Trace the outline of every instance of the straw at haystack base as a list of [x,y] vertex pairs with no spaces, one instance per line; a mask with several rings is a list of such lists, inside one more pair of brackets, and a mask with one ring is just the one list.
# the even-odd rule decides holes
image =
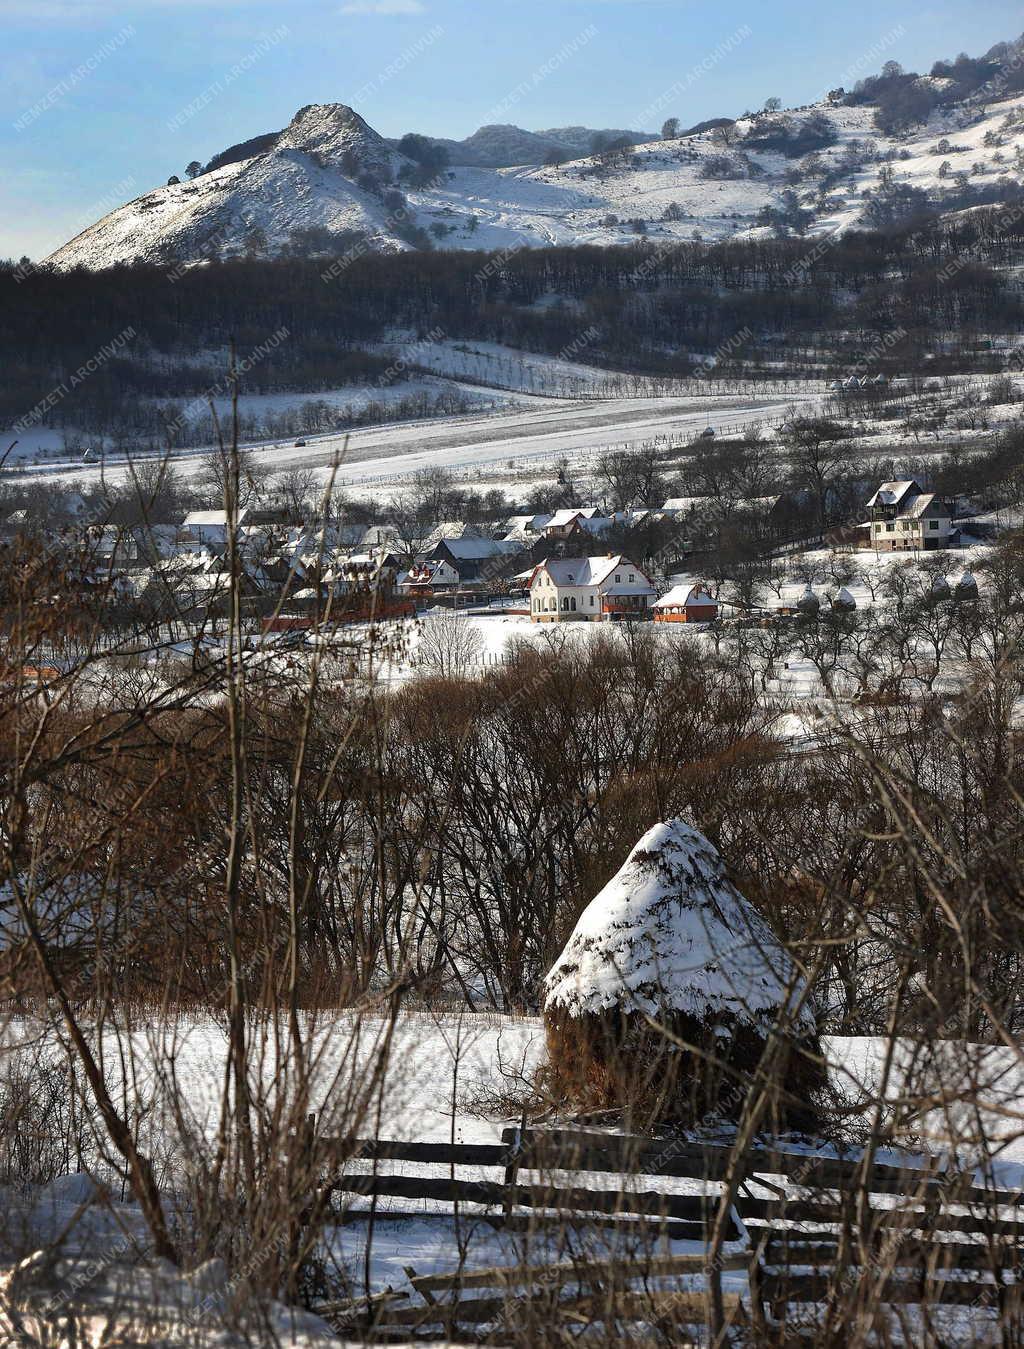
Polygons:
[[734,1118],[762,1067],[769,1081],[776,1123],[811,1124],[814,1094],[824,1087],[814,1022],[802,978],[762,917],[726,877],[722,860],[707,839],[681,818],[654,826],[635,846],[621,869],[587,907],[546,982],[548,1085],[581,1110],[617,1109],[629,1112],[634,1124],[662,1121],[693,1123],[715,1114]]

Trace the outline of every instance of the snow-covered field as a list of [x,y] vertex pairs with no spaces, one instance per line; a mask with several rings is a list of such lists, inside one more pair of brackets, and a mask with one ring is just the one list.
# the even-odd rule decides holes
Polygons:
[[[357,487],[391,485],[422,468],[441,467],[457,470],[480,470],[505,464],[535,463],[552,467],[559,456],[635,445],[658,437],[690,439],[710,422],[717,428],[752,426],[766,418],[783,419],[819,405],[822,391],[809,388],[805,395],[624,398],[596,401],[543,400],[543,404],[492,416],[474,414],[307,437],[305,446],[295,447],[294,440],[253,447],[257,462],[271,472],[298,467],[315,469],[325,476],[338,460],[337,485]],[[40,480],[72,478],[77,485],[96,485],[102,476],[99,464],[56,468],[43,464],[26,470]],[[205,449],[171,454],[176,468],[186,477],[201,471]],[[125,480],[126,463],[109,457],[104,470],[108,484]]]

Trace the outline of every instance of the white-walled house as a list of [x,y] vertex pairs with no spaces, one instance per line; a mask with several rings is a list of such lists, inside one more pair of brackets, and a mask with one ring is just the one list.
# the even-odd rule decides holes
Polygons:
[[930,550],[949,547],[955,531],[953,523],[953,507],[950,502],[931,493],[924,493],[914,479],[883,483],[867,503],[870,513],[870,546],[880,551]]
[[[208,551],[219,555],[227,551],[229,538],[228,513],[224,510],[192,511],[184,519],[178,533],[177,543],[182,551],[196,553]],[[247,513],[244,508],[238,512],[236,523],[240,533]]]
[[451,594],[457,592],[462,584],[459,573],[451,563],[442,559],[417,561],[398,582],[400,592],[411,598],[430,598],[439,594]]
[[648,617],[657,592],[650,579],[636,564],[621,556],[602,556],[544,560],[534,569],[529,583],[531,618],[536,623],[571,621],[608,621]]

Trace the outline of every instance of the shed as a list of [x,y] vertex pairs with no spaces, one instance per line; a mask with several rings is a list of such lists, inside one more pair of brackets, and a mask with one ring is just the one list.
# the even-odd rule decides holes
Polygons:
[[678,584],[653,605],[654,620],[658,622],[711,622],[717,619],[719,610],[717,602],[699,586],[688,587]]

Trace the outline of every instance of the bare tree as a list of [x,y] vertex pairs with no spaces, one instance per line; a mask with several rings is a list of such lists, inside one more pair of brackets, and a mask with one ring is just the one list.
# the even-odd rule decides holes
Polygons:
[[849,432],[845,426],[828,418],[808,417],[793,420],[785,434],[790,450],[790,460],[796,482],[811,492],[815,500],[817,521],[820,527],[825,523],[828,513],[828,494],[833,478],[849,457]]
[[448,608],[442,608],[423,621],[417,650],[420,662],[447,678],[463,675],[482,653],[484,646],[481,632],[467,618]]

